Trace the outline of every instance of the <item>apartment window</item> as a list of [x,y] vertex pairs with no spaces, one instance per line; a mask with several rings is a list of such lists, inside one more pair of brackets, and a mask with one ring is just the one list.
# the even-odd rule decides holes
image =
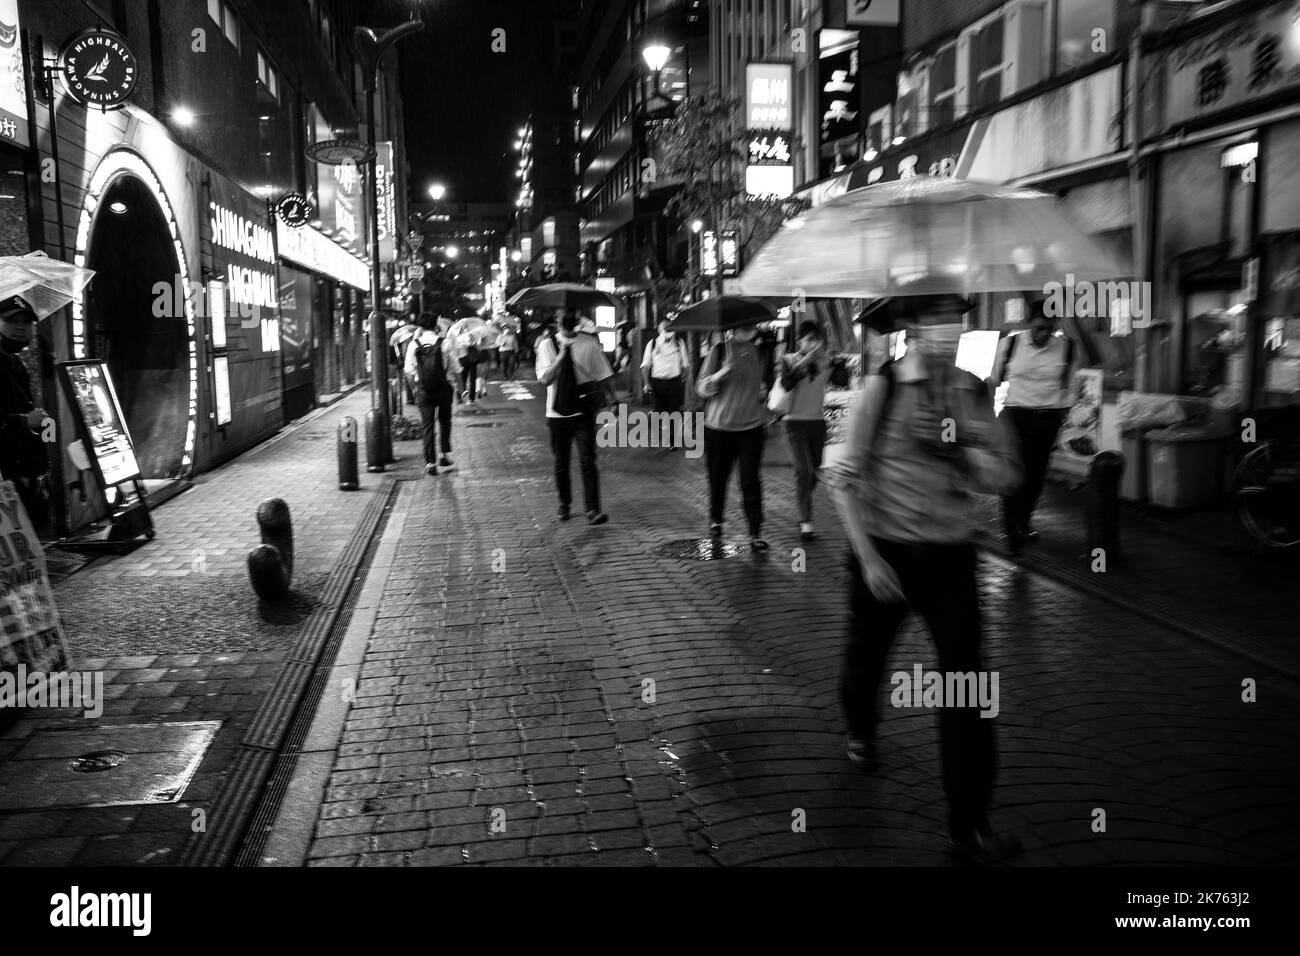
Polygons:
[[227,4],[223,8],[224,20],[223,28],[226,39],[234,46],[236,50],[240,50],[240,41],[238,19],[232,7]]
[[207,0],[207,8],[210,18],[219,26],[223,25],[222,4],[221,0]]
[[1116,32],[1116,0],[1056,0],[1055,31],[1056,72],[1069,71],[1113,51]]
[[277,73],[263,50],[259,50],[257,56],[258,79],[274,100],[279,101],[279,81]]
[[951,123],[955,118],[955,103],[957,86],[956,77],[956,45],[952,44],[938,51],[931,72],[930,128],[935,128]]
[[1003,19],[999,16],[985,25],[972,35],[970,45],[971,109],[976,110],[998,104],[1002,96],[1003,56]]

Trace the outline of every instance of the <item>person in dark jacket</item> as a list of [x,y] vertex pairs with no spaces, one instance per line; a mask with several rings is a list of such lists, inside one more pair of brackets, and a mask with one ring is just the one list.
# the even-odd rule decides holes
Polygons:
[[37,316],[29,303],[18,295],[0,301],[0,477],[13,482],[33,525],[39,529],[49,522],[48,493],[45,487],[50,464],[42,436],[50,416],[34,400],[28,371],[19,354],[35,340]]

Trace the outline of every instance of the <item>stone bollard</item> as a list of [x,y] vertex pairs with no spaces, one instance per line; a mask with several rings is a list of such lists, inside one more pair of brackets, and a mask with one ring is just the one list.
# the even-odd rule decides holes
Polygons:
[[367,412],[366,426],[367,471],[373,473],[384,472],[387,458],[382,427],[383,419],[383,410],[379,408],[372,408]]
[[1124,457],[1119,453],[1107,451],[1096,455],[1090,464],[1086,503],[1086,517],[1089,552],[1098,548],[1103,549],[1109,562],[1114,563],[1123,560],[1119,532],[1119,487],[1125,465]]
[[262,502],[257,509],[257,520],[261,530],[262,544],[250,551],[248,562],[250,579],[256,593],[265,600],[278,601],[287,596],[292,580],[294,553],[292,523],[288,505],[283,499],[273,498]]
[[350,491],[359,489],[357,421],[352,417],[348,415],[341,420],[338,430],[337,454],[340,490]]

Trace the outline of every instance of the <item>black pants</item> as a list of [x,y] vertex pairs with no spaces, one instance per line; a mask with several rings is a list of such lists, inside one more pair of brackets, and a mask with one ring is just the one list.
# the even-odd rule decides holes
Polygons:
[[435,399],[427,397],[422,391],[417,396],[417,406],[421,419],[421,428],[424,456],[427,463],[433,464],[437,462],[437,431],[441,430],[441,455],[449,455],[451,451],[452,394],[448,393]]
[[704,445],[710,492],[710,523],[720,523],[724,521],[726,493],[733,465],[739,461],[739,479],[745,513],[751,536],[758,536],[761,531],[763,516],[760,472],[765,428],[761,426],[745,431],[724,431],[704,427]]
[[[850,613],[848,643],[841,688],[842,701],[853,738],[873,740],[879,717],[876,702],[893,640],[910,609],[924,617],[936,647],[941,672],[980,672],[982,632],[975,576],[976,560],[973,545],[915,546],[873,539],[880,553],[898,575],[907,603],[884,606],[873,596],[863,580],[857,555],[850,551]],[[973,830],[987,827],[987,810],[996,769],[996,752],[991,718],[982,717],[978,707],[940,707],[940,734],[944,789],[948,798],[950,831],[956,839],[968,838]],[[914,662],[909,662],[899,668],[911,675]]]
[[1053,447],[1066,413],[1064,409],[1035,409],[1015,407],[1005,407],[1003,413],[1009,415],[1012,426],[1018,437],[1024,476],[1023,484],[1015,493],[1003,499],[1004,530],[1010,535],[1021,533],[1027,529],[1041,493]]
[[585,507],[586,511],[600,511],[600,502],[596,453],[596,429],[594,415],[583,414],[569,418],[548,418],[555,469],[556,488],[561,506],[570,507],[572,503],[570,465],[572,445],[576,442],[582,478]]
[[812,522],[812,493],[818,482],[818,470],[821,466],[827,434],[826,420],[792,420],[787,418],[784,422],[785,430],[795,470],[798,505],[801,521]]
[[503,375],[508,379],[513,379],[517,364],[517,351],[499,351],[500,363],[500,367]]
[[461,359],[462,379],[467,401],[475,401],[478,396],[478,362],[472,363]]
[[653,404],[655,413],[680,411],[684,405],[685,393],[685,384],[682,376],[670,379],[653,378],[649,379],[653,397]]

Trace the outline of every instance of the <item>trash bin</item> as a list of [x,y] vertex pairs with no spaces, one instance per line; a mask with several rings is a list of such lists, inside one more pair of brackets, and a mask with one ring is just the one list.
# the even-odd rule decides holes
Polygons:
[[1159,507],[1173,509],[1197,508],[1212,504],[1221,491],[1225,445],[1229,433],[1219,430],[1187,425],[1178,425],[1151,431],[1145,434],[1150,502]]
[[1127,466],[1124,470],[1120,486],[1120,497],[1129,501],[1144,503],[1148,500],[1149,490],[1147,460],[1147,436],[1155,426],[1125,428],[1121,434],[1121,450]]

